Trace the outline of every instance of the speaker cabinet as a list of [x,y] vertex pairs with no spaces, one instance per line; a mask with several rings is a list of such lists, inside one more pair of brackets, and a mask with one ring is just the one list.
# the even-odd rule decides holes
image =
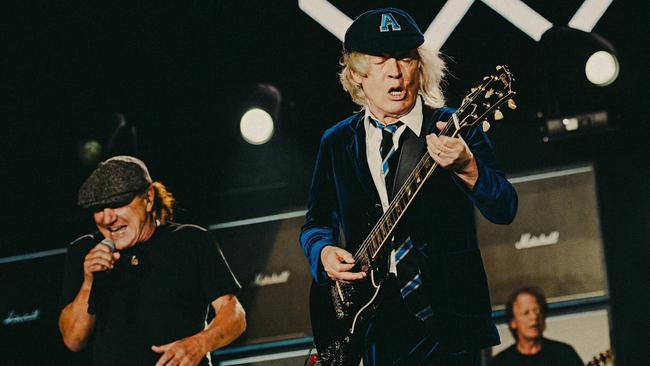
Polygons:
[[25,254],[12,257],[0,258],[0,292],[2,296],[0,303],[0,341],[3,350],[0,364],[9,366],[14,365],[18,366],[41,365],[45,364],[60,365],[87,364],[88,357],[87,353],[73,354],[65,349],[58,328],[59,302],[64,266],[65,249]]
[[592,165],[588,165],[527,175],[510,179],[518,192],[519,206],[517,217],[511,225],[495,225],[487,221],[477,212],[476,226],[488,277],[493,308],[502,310],[510,294],[516,289],[523,286],[536,286],[542,289],[550,302],[570,301],[607,295],[607,288],[602,241],[600,230],[594,171]]
[[309,315],[309,290],[311,279],[308,263],[298,242],[299,231],[304,221],[304,211],[291,213],[215,225],[209,227],[220,244],[223,252],[233,271],[243,287],[238,297],[247,313],[247,330],[233,345],[265,343],[312,336]]

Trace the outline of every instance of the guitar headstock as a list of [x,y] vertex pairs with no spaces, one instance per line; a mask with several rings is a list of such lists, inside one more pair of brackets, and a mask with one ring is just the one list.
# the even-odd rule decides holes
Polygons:
[[595,356],[594,356],[592,360],[585,365],[587,366],[612,366],[615,364],[614,361],[614,357],[611,351],[609,350],[606,351]]
[[485,132],[490,128],[490,121],[498,121],[503,119],[503,114],[499,108],[505,103],[509,109],[516,110],[516,104],[512,98],[517,93],[511,88],[514,78],[506,65],[498,65],[494,74],[484,77],[481,83],[470,89],[470,93],[465,96],[461,105],[455,114],[454,122],[457,130],[469,126],[473,125],[480,121]]

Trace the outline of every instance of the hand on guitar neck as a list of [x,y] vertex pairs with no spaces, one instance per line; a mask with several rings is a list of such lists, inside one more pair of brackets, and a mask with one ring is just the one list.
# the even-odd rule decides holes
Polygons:
[[[464,182],[468,189],[472,190],[478,179],[478,168],[473,154],[461,136],[455,137],[448,136],[441,133],[439,136],[433,133],[426,136],[427,144],[427,150],[434,161],[436,161],[441,168],[452,171]],[[448,122],[437,122],[436,127],[441,131],[445,131],[448,127]]]
[[330,279],[334,281],[340,281],[345,283],[358,282],[366,277],[366,272],[351,272],[355,264],[352,254],[341,248],[334,246],[327,246],[321,250],[321,261],[325,271]]

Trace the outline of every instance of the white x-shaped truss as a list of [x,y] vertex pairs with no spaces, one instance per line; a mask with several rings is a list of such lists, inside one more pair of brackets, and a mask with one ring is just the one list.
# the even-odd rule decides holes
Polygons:
[[[554,25],[520,0],[480,0],[536,41],[539,41],[544,33]],[[426,47],[436,50],[440,49],[476,0],[448,0],[424,33]],[[350,18],[326,0],[297,0],[301,9],[343,42],[345,32],[352,22]],[[587,32],[591,31],[606,11],[613,0],[585,0],[568,23],[570,27]]]

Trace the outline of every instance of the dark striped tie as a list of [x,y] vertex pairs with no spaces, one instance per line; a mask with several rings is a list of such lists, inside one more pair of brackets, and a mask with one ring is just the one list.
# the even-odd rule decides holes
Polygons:
[[373,119],[371,119],[374,125],[382,131],[382,141],[380,147],[380,155],[382,159],[382,166],[381,174],[385,181],[387,192],[390,199],[392,188],[392,184],[394,179],[397,166],[397,148],[393,142],[393,137],[395,133],[404,123],[400,121],[387,125]]
[[415,246],[410,237],[405,238],[397,233],[394,238],[395,258],[397,273],[397,282],[400,289],[400,293],[407,306],[416,317],[422,321],[427,322],[433,314],[433,310],[430,304],[430,296],[427,284],[424,281],[419,267],[427,263],[419,263],[425,260],[421,252],[426,247],[426,243],[418,243],[419,247]]
[[[427,288],[423,281],[419,262],[422,256],[409,237],[405,235],[400,235],[400,229],[393,238],[393,247],[395,250],[395,258],[397,269],[397,282],[400,289],[400,293],[406,304],[408,309],[419,319],[425,322],[431,318],[433,311],[430,305],[430,300],[427,295]],[[382,141],[380,149],[380,154],[382,158],[382,175],[385,179],[386,187],[389,199],[392,199],[392,187],[397,166],[397,149],[393,142],[393,137],[398,128],[404,124],[400,121],[389,125],[385,125],[373,119],[372,120],[376,127],[382,129]]]

